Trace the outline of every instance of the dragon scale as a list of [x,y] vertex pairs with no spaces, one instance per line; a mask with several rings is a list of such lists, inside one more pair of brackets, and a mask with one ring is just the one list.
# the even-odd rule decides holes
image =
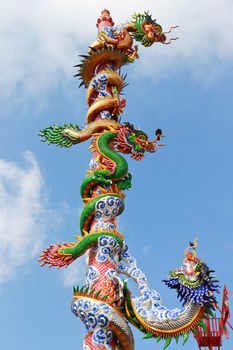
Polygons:
[[[182,267],[171,272],[165,283],[168,287],[176,290],[183,307],[170,310],[162,305],[159,293],[149,288],[146,276],[137,265],[136,259],[130,255],[124,236],[117,230],[117,218],[124,210],[125,190],[130,189],[132,176],[128,170],[127,162],[122,154],[128,154],[135,160],[142,160],[146,152],[153,153],[161,146],[158,142],[163,135],[161,129],[156,129],[154,141],[149,140],[146,133],[136,128],[129,122],[121,123],[120,118],[126,104],[126,100],[120,96],[126,86],[125,77],[121,75],[120,68],[138,58],[138,46],[133,46],[134,40],[147,47],[156,42],[168,44],[177,38],[172,38],[168,41],[161,27],[147,12],[133,15],[131,21],[120,27],[115,27],[108,10],[103,10],[97,22],[98,34],[97,40],[92,43],[86,55],[81,55],[82,61],[76,66],[81,83],[87,90],[86,98],[88,106],[85,129],[80,129],[78,125],[69,124],[50,126],[40,131],[42,141],[68,148],[90,139],[92,156],[87,173],[81,185],[80,191],[84,205],[80,218],[80,234],[74,242],[52,245],[41,254],[40,260],[42,265],[67,267],[83,254],[87,253],[88,267],[84,286],[75,287],[72,303],[72,312],[82,320],[86,327],[83,349],[88,350],[103,349],[133,350],[135,345],[129,322],[145,334],[145,338],[155,338],[157,342],[164,339],[164,349],[170,344],[174,337],[177,342],[181,336],[183,344],[187,341],[189,333],[199,326],[204,326],[202,319],[213,312],[215,300],[214,293],[218,291],[218,281],[213,279],[212,272],[204,262],[196,257],[196,240],[186,248]],[[133,297],[125,281],[120,278],[118,274],[123,274],[134,280],[138,287],[138,296]]]

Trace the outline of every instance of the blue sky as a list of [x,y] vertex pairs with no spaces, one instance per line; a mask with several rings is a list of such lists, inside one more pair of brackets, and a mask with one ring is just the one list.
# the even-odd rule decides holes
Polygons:
[[[144,1],[144,7],[137,1],[110,3],[103,1],[91,1],[86,4],[80,1],[31,1],[23,0],[19,3],[15,1],[0,5],[1,20],[0,35],[2,61],[0,79],[1,120],[0,159],[0,233],[2,248],[0,254],[0,326],[2,347],[7,349],[34,350],[56,346],[57,350],[68,348],[72,350],[81,348],[84,327],[69,311],[73,284],[80,283],[84,275],[85,258],[81,259],[65,271],[40,268],[37,259],[39,252],[51,243],[69,241],[78,233],[79,217],[82,207],[79,188],[89,161],[88,143],[77,146],[70,150],[61,149],[41,143],[37,134],[39,130],[53,123],[74,122],[84,126],[86,112],[85,91],[78,88],[77,81],[72,77],[75,73],[72,66],[78,63],[78,54],[85,53],[87,46],[96,38],[95,21],[103,7],[108,7],[116,24],[127,20],[134,11],[150,10],[166,30],[171,25],[180,25],[176,32],[180,39],[169,46],[155,45],[149,49],[140,48],[140,59],[134,65],[124,67],[123,71],[128,73],[129,86],[125,90],[127,105],[122,120],[132,122],[153,137],[155,129],[162,128],[166,135],[165,140],[166,146],[154,154],[148,154],[141,163],[128,158],[130,170],[133,174],[133,188],[127,194],[125,211],[119,219],[120,229],[129,245],[131,253],[137,258],[138,264],[147,276],[151,287],[159,291],[166,306],[174,307],[179,305],[174,292],[163,286],[161,280],[166,277],[169,270],[182,264],[184,249],[189,241],[198,236],[198,255],[214,270],[223,287],[224,282],[233,291],[232,274],[233,241],[232,237],[233,217],[232,152],[233,148],[232,87],[233,80],[232,65],[233,52],[231,24],[232,2],[225,0],[212,0],[189,2],[184,0]],[[161,345],[149,340],[142,340],[142,335],[134,330],[137,350],[160,349]],[[184,348],[190,350],[197,348],[191,336]],[[231,338],[224,346],[230,348],[233,344]],[[182,349],[181,345],[170,345],[174,349]]]

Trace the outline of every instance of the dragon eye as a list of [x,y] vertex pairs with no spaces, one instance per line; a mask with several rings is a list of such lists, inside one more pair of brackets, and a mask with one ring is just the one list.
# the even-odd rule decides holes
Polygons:
[[159,32],[163,31],[162,30],[161,26],[157,25],[156,27],[155,25],[155,30]]
[[138,138],[141,140],[146,140],[146,136],[144,135],[140,135]]

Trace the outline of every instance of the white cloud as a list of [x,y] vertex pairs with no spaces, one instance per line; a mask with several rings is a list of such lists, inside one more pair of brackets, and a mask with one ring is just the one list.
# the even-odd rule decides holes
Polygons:
[[45,228],[46,226],[43,220],[46,216],[44,195],[42,198],[43,181],[41,173],[35,158],[31,152],[25,152],[24,157],[27,163],[26,167],[21,167],[12,162],[0,159],[0,240],[1,244],[0,257],[0,283],[4,282],[15,277],[22,265],[35,256],[42,247],[45,236]]
[[150,249],[150,245],[148,244],[142,247],[142,251],[144,255],[148,255],[149,249]]
[[77,53],[85,53],[88,46],[96,37],[95,23],[100,11],[105,7],[110,9],[116,24],[129,19],[134,11],[143,11],[149,9],[166,30],[172,25],[180,25],[173,35],[179,35],[180,39],[171,45],[166,46],[158,44],[149,49],[140,49],[142,63],[135,68],[136,74],[144,74],[156,81],[161,78],[170,76],[186,67],[194,77],[202,81],[209,82],[228,72],[228,64],[232,61],[233,53],[233,32],[231,28],[232,24],[233,2],[229,0],[196,0],[192,2],[185,0],[164,0],[126,1],[120,0],[115,2],[103,1],[93,1],[69,0],[69,2],[62,0],[13,0],[0,3],[0,52],[1,58],[0,91],[5,98],[14,95],[15,100],[25,98],[25,102],[30,96],[37,97],[38,102],[49,90],[61,86],[65,87],[65,82],[71,80],[74,72],[72,66],[78,62]]
[[86,254],[85,254],[79,258],[69,266],[65,269],[62,272],[62,276],[63,284],[68,287],[80,285],[78,286],[82,286],[84,283],[85,275],[87,263],[86,262]]

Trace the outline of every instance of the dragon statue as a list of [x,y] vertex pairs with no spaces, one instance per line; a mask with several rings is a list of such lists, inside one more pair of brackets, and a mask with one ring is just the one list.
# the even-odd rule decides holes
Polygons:
[[[115,27],[109,11],[105,9],[97,21],[98,39],[90,45],[88,55],[82,55],[83,61],[77,66],[79,70],[78,75],[81,81],[80,86],[87,88],[87,103],[89,107],[86,116],[86,126],[82,129],[77,125],[69,124],[49,126],[39,132],[44,142],[67,148],[90,139],[92,156],[87,174],[81,185],[81,195],[84,205],[80,219],[80,234],[74,242],[50,245],[40,256],[41,265],[55,266],[59,268],[68,266],[83,254],[87,254],[88,267],[84,287],[75,287],[72,303],[72,312],[82,320],[86,327],[83,350],[105,349],[134,350],[134,341],[129,322],[145,334],[144,338],[155,338],[158,343],[162,338],[165,342],[164,349],[168,346],[173,338],[177,341],[181,338],[184,344],[187,340],[190,332],[198,326],[205,326],[203,319],[214,311],[215,298],[213,293],[218,291],[218,281],[213,279],[212,272],[203,261],[196,257],[196,240],[185,251],[185,256],[182,267],[171,272],[168,279],[164,281],[167,286],[176,290],[182,302],[182,307],[170,310],[162,305],[159,293],[149,288],[145,274],[138,267],[135,258],[131,256],[123,235],[117,230],[117,216],[124,211],[124,191],[131,188],[132,175],[128,170],[127,160],[120,154],[129,154],[134,160],[142,160],[146,152],[153,153],[164,144],[158,143],[163,136],[162,129],[157,129],[153,140],[149,140],[147,134],[127,122],[121,123],[119,118],[127,102],[120,95],[126,85],[124,76],[119,71],[123,65],[133,62],[138,56],[137,46],[133,46],[134,39],[147,47],[156,42],[167,44],[176,38],[167,41],[166,33],[162,32],[162,27],[147,13],[133,15],[131,22],[119,27]],[[138,286],[139,296],[132,296],[126,282],[119,277],[119,273],[126,275],[134,280]]]

